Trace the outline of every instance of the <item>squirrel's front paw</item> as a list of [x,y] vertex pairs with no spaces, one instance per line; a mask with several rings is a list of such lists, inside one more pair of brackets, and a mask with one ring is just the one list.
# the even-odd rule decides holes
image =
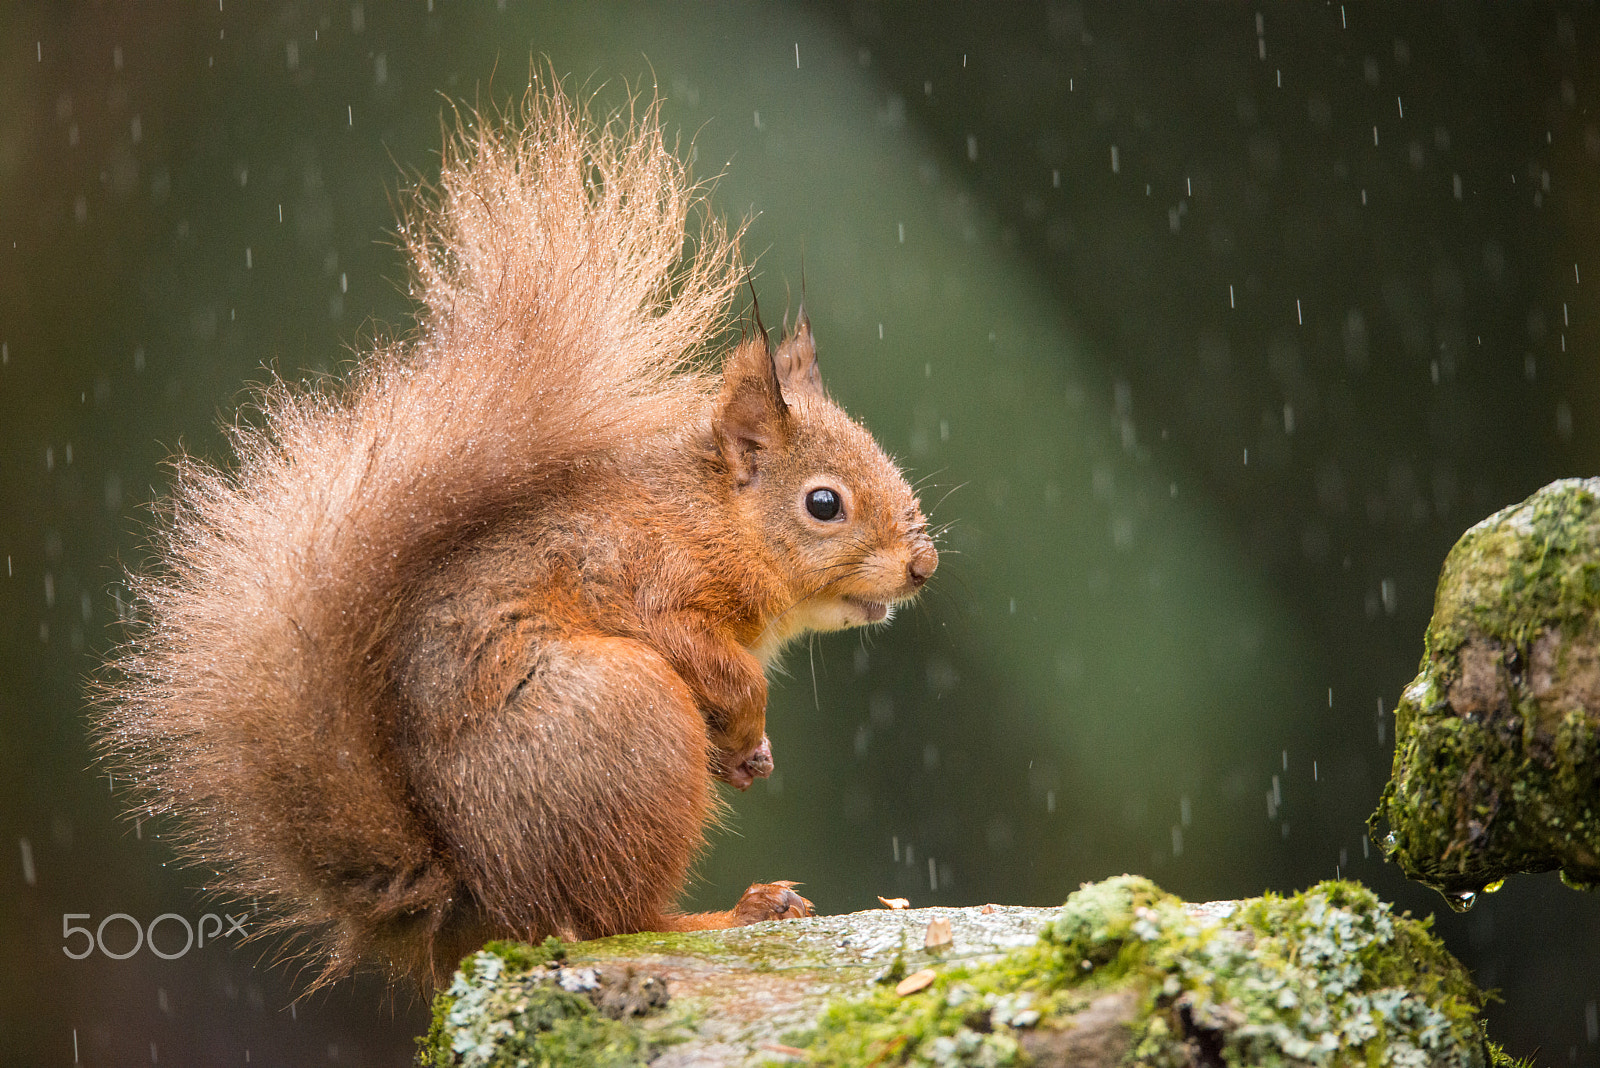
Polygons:
[[773,770],[774,764],[770,743],[764,734],[759,744],[751,750],[741,754],[731,753],[725,750],[718,750],[714,772],[718,778],[741,790],[745,790],[758,778],[768,777]]
[[738,926],[771,920],[779,920],[810,916],[815,914],[813,904],[793,890],[797,883],[790,881],[752,884],[744,893],[732,913]]

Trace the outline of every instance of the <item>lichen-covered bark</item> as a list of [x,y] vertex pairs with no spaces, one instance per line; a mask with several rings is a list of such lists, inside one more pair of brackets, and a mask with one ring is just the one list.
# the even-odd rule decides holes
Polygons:
[[[1058,909],[979,908],[868,912],[685,935],[638,935],[561,947],[494,944],[466,960],[452,987],[440,996],[421,1059],[431,1066],[727,1066],[785,1062],[847,1066],[1070,1065],[1074,1067],[1251,1065],[1476,1068],[1500,1061],[1477,1022],[1481,997],[1464,970],[1419,922],[1392,911],[1357,883],[1324,883],[1296,896],[1188,906],[1140,877],[1125,876],[1085,886]],[[949,919],[955,939],[940,949],[923,947],[930,918]]]
[[1600,881],[1600,822],[1596,813],[1596,774],[1600,764],[1600,480],[1564,480],[1545,487],[1520,504],[1497,513],[1466,532],[1445,560],[1418,677],[1406,689],[1398,708],[1393,775],[1372,821],[1376,837],[1408,876],[1436,887],[1461,908],[1511,874],[1559,869],[1570,884],[1590,886]]

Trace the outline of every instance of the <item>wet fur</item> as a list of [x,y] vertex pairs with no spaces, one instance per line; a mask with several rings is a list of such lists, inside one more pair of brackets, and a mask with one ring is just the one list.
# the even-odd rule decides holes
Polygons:
[[[467,117],[450,134],[438,187],[420,191],[401,227],[422,309],[414,336],[366,355],[348,382],[303,391],[277,384],[262,396],[259,419],[232,427],[233,467],[180,458],[146,572],[132,576],[139,616],[101,686],[98,737],[108,761],[133,776],[140,813],[173,813],[188,856],[218,872],[214,889],[269,902],[279,928],[304,934],[324,982],[369,959],[425,984],[445,981],[458,958],[491,937],[588,937],[625,931],[723,926],[784,911],[682,915],[671,909],[716,808],[712,777],[764,739],[765,661],[835,605],[835,586],[879,599],[908,597],[907,560],[935,560],[914,497],[876,444],[823,394],[807,325],[773,354],[762,337],[737,346],[718,373],[704,369],[741,279],[735,236],[704,216],[686,257],[685,229],[700,212],[696,190],[662,140],[653,104],[633,118],[594,122],[556,90],[531,90],[517,116]],[[845,469],[857,482],[869,544],[841,563],[842,541],[815,546],[794,530],[793,481],[812,469]]]

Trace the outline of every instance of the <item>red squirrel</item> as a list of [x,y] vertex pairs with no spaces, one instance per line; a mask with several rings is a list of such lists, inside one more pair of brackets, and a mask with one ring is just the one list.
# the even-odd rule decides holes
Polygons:
[[557,87],[530,89],[519,115],[459,119],[447,141],[440,181],[414,196],[400,223],[420,308],[412,336],[364,355],[347,378],[302,389],[279,383],[263,393],[258,417],[231,426],[232,467],[180,457],[146,571],[129,578],[141,607],[102,687],[97,735],[108,760],[132,774],[141,815],[171,813],[187,856],[216,873],[210,889],[269,903],[276,928],[305,935],[322,983],[367,961],[428,986],[445,982],[461,957],[491,938],[587,938],[635,931],[716,928],[811,914],[791,883],[755,884],[729,912],[683,914],[672,907],[718,808],[713,779],[744,789],[774,768],[765,729],[766,669],[796,636],[883,622],[933,574],[939,558],[914,492],[874,439],[827,396],[805,312],[775,348],[760,329],[713,359],[742,279],[737,233],[705,213],[703,195],[662,140],[658,103],[633,119],[594,120]]

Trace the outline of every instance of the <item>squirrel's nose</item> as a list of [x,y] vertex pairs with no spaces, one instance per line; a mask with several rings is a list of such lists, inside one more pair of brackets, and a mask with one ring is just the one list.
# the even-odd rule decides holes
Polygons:
[[907,574],[908,580],[913,587],[919,587],[924,584],[936,569],[938,562],[938,555],[935,549],[930,545],[918,549],[912,556],[907,565]]

